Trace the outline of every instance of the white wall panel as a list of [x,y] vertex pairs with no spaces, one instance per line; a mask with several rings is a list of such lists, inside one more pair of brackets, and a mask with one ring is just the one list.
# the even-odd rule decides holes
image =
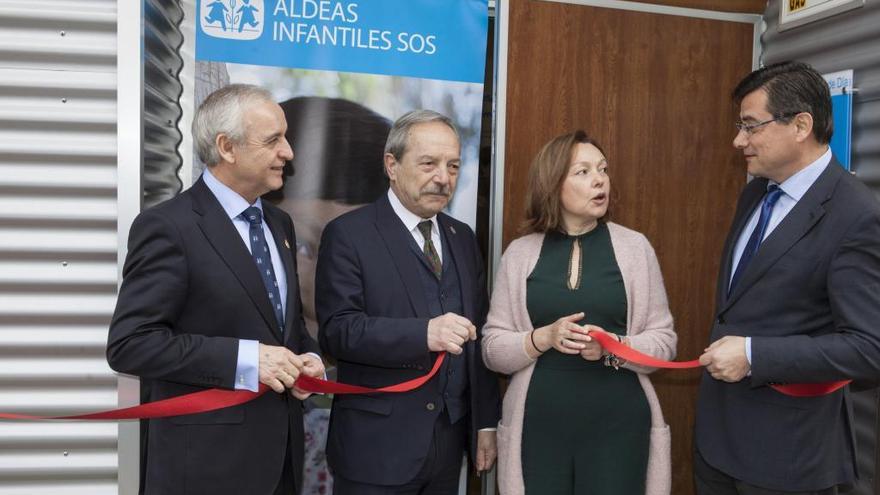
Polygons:
[[[117,407],[117,380],[104,358],[107,328],[115,303],[117,276],[117,48],[117,0],[0,0],[0,411],[57,415]],[[0,426],[0,495],[116,494],[118,490],[117,424],[113,423],[56,422],[40,423],[1,421]]]

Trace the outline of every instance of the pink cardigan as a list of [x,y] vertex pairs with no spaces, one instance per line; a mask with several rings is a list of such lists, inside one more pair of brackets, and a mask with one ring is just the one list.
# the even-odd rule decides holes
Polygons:
[[[482,349],[485,363],[492,370],[513,376],[504,397],[502,419],[497,428],[498,454],[498,480],[501,495],[524,495],[524,486],[521,462],[521,445],[525,400],[535,362],[526,352],[528,333],[533,329],[526,305],[526,280],[536,265],[544,238],[544,234],[531,234],[512,241],[502,257],[494,286],[487,323],[483,329]],[[674,359],[677,340],[658,261],[649,241],[642,234],[613,223],[608,223],[613,250],[623,278],[627,300],[627,333],[630,344],[634,349],[661,359]],[[626,363],[624,367],[635,371],[644,390],[651,410],[650,448],[646,484],[646,495],[668,495],[671,489],[670,430],[664,420],[656,393],[647,375],[652,369]]]

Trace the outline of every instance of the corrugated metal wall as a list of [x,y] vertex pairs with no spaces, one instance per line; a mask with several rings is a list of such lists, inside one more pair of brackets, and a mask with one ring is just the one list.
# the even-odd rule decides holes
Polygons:
[[[116,0],[3,0],[0,4],[0,411],[46,414],[113,408],[117,403],[116,379],[103,358],[107,327],[114,305],[117,283]],[[0,495],[116,494],[117,490],[117,426],[112,423],[26,423],[0,422]]]
[[[762,38],[763,52],[762,60],[765,65],[786,60],[799,60],[809,63],[822,73],[827,73],[850,69],[854,69],[854,83],[858,91],[853,98],[852,169],[860,179],[875,191],[880,199],[880,1],[868,0],[863,7],[786,31],[779,32],[780,0],[770,0],[764,15],[767,28]],[[859,468],[862,480],[846,494],[865,495],[879,493],[877,483],[878,391],[874,389],[853,394],[855,422],[857,434]]]

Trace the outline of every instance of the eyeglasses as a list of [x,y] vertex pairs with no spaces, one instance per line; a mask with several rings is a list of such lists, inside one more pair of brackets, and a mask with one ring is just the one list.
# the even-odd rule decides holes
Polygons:
[[751,124],[747,124],[741,121],[736,122],[734,125],[738,132],[744,131],[750,136],[756,133],[758,129],[762,128],[764,126],[773,122],[790,118],[798,114],[782,114],[784,115],[777,116],[772,119],[756,123]]

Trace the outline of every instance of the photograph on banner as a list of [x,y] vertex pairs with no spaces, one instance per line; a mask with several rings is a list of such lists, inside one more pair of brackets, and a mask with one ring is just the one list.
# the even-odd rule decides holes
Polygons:
[[[309,332],[315,337],[317,329],[313,304],[313,281],[320,237],[326,224],[341,214],[373,202],[388,190],[388,181],[383,169],[384,146],[391,126],[397,118],[414,109],[431,109],[450,117],[458,129],[461,139],[461,166],[455,192],[447,208],[449,214],[475,228],[476,217],[478,157],[483,98],[483,84],[421,79],[404,77],[254,66],[247,65],[197,62],[196,94],[206,95],[219,87],[233,83],[255,84],[268,89],[285,112],[288,126],[287,137],[294,151],[294,159],[285,172],[283,189],[268,194],[266,198],[284,209],[293,219],[297,234],[297,255],[305,315]],[[199,174],[205,165],[197,163],[194,167]]]
[[[287,137],[294,151],[294,157],[284,178],[284,187],[263,197],[289,213],[296,227],[296,253],[305,321],[311,336],[317,336],[317,323],[314,305],[314,281],[319,244],[325,225],[340,215],[373,202],[388,191],[389,183],[384,171],[384,148],[392,123],[401,116],[414,109],[432,109],[451,118],[460,134],[462,163],[455,191],[446,211],[474,228],[476,220],[478,161],[483,93],[483,84],[355,73],[275,68],[227,64],[230,82],[256,84],[270,90],[284,111],[288,126]],[[323,403],[314,409],[308,408],[305,417],[307,436],[303,493],[330,493],[322,487],[332,487],[333,482],[323,450],[329,421],[329,403]]]
[[[324,225],[338,215],[374,201],[389,188],[383,169],[384,144],[393,121],[414,109],[431,109],[447,116],[455,123],[461,137],[461,165],[455,193],[446,210],[450,215],[476,228],[478,169],[488,17],[487,0],[414,0],[403,4],[395,0],[375,0],[369,3],[311,0],[201,0],[195,9],[200,13],[196,39],[195,102],[196,106],[212,91],[231,83],[255,84],[268,89],[284,111],[288,125],[287,136],[295,153],[283,189],[267,196],[292,216],[297,232],[297,253],[308,329],[314,337],[317,330],[313,305],[313,278],[318,245]],[[193,177],[197,177],[205,166],[194,157]]]

